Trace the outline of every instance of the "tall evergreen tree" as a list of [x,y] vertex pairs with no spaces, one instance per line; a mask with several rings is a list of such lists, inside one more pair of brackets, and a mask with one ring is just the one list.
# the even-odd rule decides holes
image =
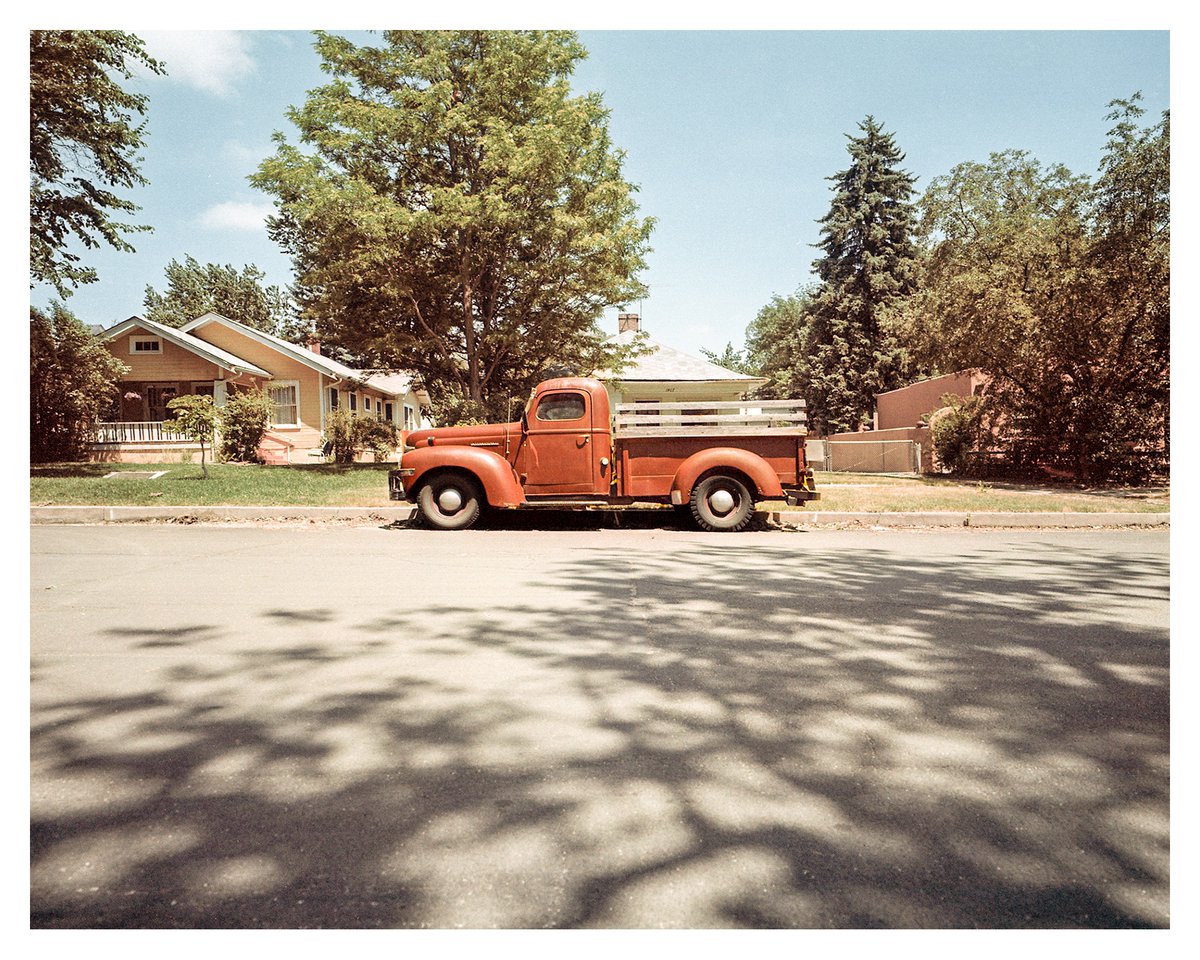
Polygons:
[[888,330],[885,319],[891,309],[915,289],[916,249],[914,242],[915,212],[910,200],[914,190],[914,177],[899,167],[905,158],[894,138],[870,115],[859,125],[860,135],[849,137],[850,166],[831,177],[834,195],[830,210],[822,220],[821,256],[813,264],[820,282],[793,372],[794,389],[808,400],[809,424],[815,434],[853,430],[869,420],[875,394],[902,385],[905,373],[904,353]]

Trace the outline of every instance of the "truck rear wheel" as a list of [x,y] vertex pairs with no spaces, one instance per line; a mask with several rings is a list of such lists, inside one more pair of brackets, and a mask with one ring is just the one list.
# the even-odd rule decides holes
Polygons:
[[435,477],[422,486],[417,498],[419,511],[424,522],[437,529],[448,530],[466,529],[477,521],[482,509],[483,495],[478,483],[471,477],[462,473],[447,473]]
[[692,515],[700,528],[709,531],[733,532],[745,528],[753,517],[754,505],[753,497],[744,483],[736,477],[726,474],[713,474],[703,479],[693,488],[690,504]]

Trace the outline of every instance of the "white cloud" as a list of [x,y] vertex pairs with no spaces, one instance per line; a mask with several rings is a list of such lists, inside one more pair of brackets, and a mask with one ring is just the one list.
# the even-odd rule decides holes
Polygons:
[[236,31],[147,31],[141,35],[150,54],[164,63],[167,78],[175,80],[223,97],[231,96],[237,83],[255,71],[255,64],[249,53],[251,35]]
[[259,231],[264,228],[266,218],[275,212],[273,205],[268,203],[258,204],[247,202],[224,202],[211,207],[200,216],[199,223],[202,227],[222,230]]

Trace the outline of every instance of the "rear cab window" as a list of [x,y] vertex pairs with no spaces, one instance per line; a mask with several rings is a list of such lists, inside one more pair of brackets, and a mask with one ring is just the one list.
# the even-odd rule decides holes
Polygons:
[[570,393],[548,395],[539,402],[536,414],[537,421],[556,422],[570,421],[582,419],[586,412],[585,398],[580,394]]

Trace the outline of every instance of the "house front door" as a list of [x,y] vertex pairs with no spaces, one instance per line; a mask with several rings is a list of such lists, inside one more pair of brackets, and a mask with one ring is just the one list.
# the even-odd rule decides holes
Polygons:
[[160,422],[171,418],[173,416],[166,405],[177,396],[178,390],[175,384],[165,385],[161,384],[157,385],[152,384],[146,386],[146,396],[148,411],[148,420],[152,422]]

